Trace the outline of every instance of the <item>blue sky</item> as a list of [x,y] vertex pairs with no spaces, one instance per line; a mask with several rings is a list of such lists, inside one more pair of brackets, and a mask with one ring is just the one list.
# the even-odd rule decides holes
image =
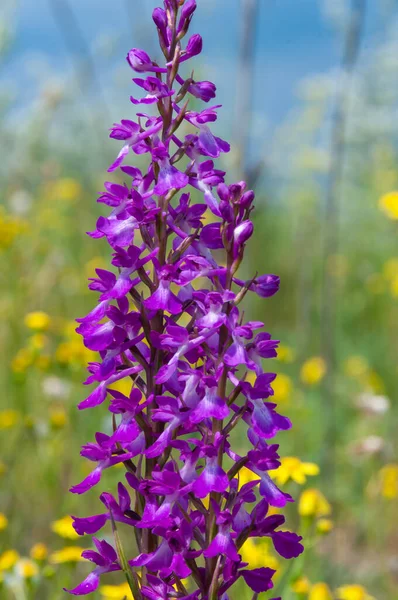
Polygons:
[[[338,37],[330,22],[325,17],[323,6],[324,0],[260,0],[260,8],[257,29],[257,50],[254,106],[257,116],[261,116],[271,127],[283,120],[294,105],[299,82],[306,76],[325,71],[338,64],[340,53]],[[95,49],[91,52],[102,84],[109,87],[106,74],[112,65],[125,69],[126,82],[131,74],[124,62],[125,53],[132,45],[150,48],[156,38],[151,23],[151,10],[159,4],[159,0],[68,0],[88,44]],[[229,116],[233,114],[236,85],[236,60],[239,37],[240,0],[198,0],[198,10],[193,23],[192,31],[200,32],[204,39],[204,52],[201,64],[205,63],[207,70],[201,74],[215,81],[219,91],[218,98],[227,109]],[[22,81],[24,69],[32,57],[44,58],[60,76],[70,68],[71,56],[50,6],[58,0],[17,0],[15,43],[2,73]],[[118,54],[112,58],[111,65],[96,48],[95,40],[106,35],[116,37]],[[376,6],[387,0],[369,0],[369,8],[366,44],[370,44],[379,34]],[[76,43],[76,56],[80,50]]]

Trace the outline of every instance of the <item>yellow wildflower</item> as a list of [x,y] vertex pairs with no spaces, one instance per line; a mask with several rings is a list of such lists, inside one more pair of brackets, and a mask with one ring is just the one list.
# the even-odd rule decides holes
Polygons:
[[0,531],[2,531],[6,529],[8,525],[8,520],[6,516],[2,513],[0,513]]
[[19,559],[19,555],[17,551],[15,550],[8,550],[4,552],[4,553],[0,555],[0,572],[2,571],[6,571],[12,569]]
[[367,375],[366,380],[366,384],[373,392],[377,394],[381,394],[385,393],[385,386],[383,381],[379,374],[375,371],[374,370],[370,370]]
[[362,378],[367,372],[369,368],[369,364],[365,357],[358,355],[353,355],[345,360],[344,365],[344,371],[347,376],[354,378]]
[[76,200],[82,192],[81,186],[79,182],[72,178],[61,178],[53,184],[51,191],[51,196],[58,200],[70,201],[72,202]]
[[42,371],[46,371],[50,367],[51,361],[51,357],[48,355],[42,355],[36,358],[35,365],[38,369]]
[[41,333],[35,333],[29,338],[28,343],[29,347],[33,349],[34,350],[41,350],[45,347],[48,342],[49,341],[47,336]]
[[281,465],[277,470],[269,472],[271,476],[279,485],[283,485],[291,479],[300,485],[306,484],[306,476],[315,476],[319,474],[319,467],[314,463],[301,462],[299,458],[286,456],[281,459]]
[[204,213],[202,217],[202,223],[205,225],[210,224],[216,222],[216,218],[214,214],[213,214],[208,208]]
[[317,517],[323,517],[331,514],[331,506],[323,494],[318,489],[312,488],[304,490],[300,497],[298,511],[301,516],[306,517],[314,516]]
[[120,380],[111,384],[108,389],[111,389],[119,392],[123,394],[128,397],[129,397],[130,394],[132,389],[132,380],[128,377]]
[[0,462],[0,476],[4,474],[6,472],[7,468],[5,464],[1,461]]
[[332,519],[322,518],[317,521],[316,525],[317,531],[321,534],[326,534],[330,532],[333,528],[334,525]]
[[309,385],[316,385],[322,380],[325,375],[327,370],[325,360],[321,357],[312,357],[305,362],[302,366],[300,374],[301,379],[304,384]]
[[27,368],[33,364],[34,358],[34,353],[31,348],[21,348],[17,353],[13,359],[11,365],[11,367],[14,373],[21,373],[25,372]]
[[43,561],[47,558],[48,554],[48,550],[45,544],[41,543],[37,543],[31,548],[30,553],[31,558],[39,562]]
[[6,213],[3,207],[0,207],[0,249],[6,249],[10,247],[18,235],[25,232],[28,228],[27,223],[20,218],[11,216]]
[[239,478],[239,490],[244,485],[249,482],[256,481],[256,480],[260,481],[260,478],[256,474],[246,467],[243,467],[239,472],[238,476]]
[[272,387],[274,391],[274,395],[271,399],[277,402],[285,402],[289,400],[292,390],[293,385],[290,377],[285,374],[280,373],[272,383]]
[[297,594],[303,594],[307,595],[309,593],[311,585],[307,577],[301,577],[295,581],[292,585],[291,587],[293,592]]
[[271,554],[266,540],[264,538],[259,542],[254,542],[253,538],[248,538],[239,550],[243,561],[249,563],[250,568],[257,568],[266,566],[275,570],[277,570],[279,566],[278,560]]
[[255,381],[256,381],[257,377],[256,373],[253,371],[251,371],[247,373],[245,381],[249,382],[250,384],[254,385]]
[[85,365],[89,362],[93,362],[97,355],[92,351],[87,349],[83,344],[80,338],[76,337],[76,339],[60,343],[56,350],[55,355],[56,360],[61,364],[76,366]]
[[379,209],[390,219],[394,220],[398,220],[398,191],[392,191],[388,193],[381,196],[378,202]]
[[21,558],[18,562],[16,566],[17,571],[22,578],[27,579],[33,578],[37,575],[39,571],[38,567],[35,562],[31,560],[26,558]]
[[391,288],[390,286],[391,295],[395,298],[397,298],[398,296],[398,274],[391,282]]
[[134,599],[129,586],[128,583],[124,583],[120,585],[105,585],[100,587],[99,590],[103,600],[124,600],[125,598],[129,600],[134,600]]
[[55,407],[50,409],[50,423],[53,428],[58,429],[65,427],[68,421],[68,417],[66,412],[64,408],[59,408]]
[[398,274],[398,259],[397,257],[393,257],[386,261],[386,262],[383,267],[383,276],[388,280],[392,280],[396,278]]
[[369,595],[364,587],[360,585],[348,585],[340,587],[336,590],[337,600],[376,600],[371,596]]
[[[96,277],[96,269],[101,268],[108,269],[108,265],[104,258],[100,256],[96,256],[88,261],[85,265],[85,274],[87,278]],[[76,324],[73,322],[73,328],[76,329]]]
[[53,564],[59,564],[73,562],[79,562],[84,560],[81,556],[81,554],[85,549],[77,546],[69,546],[62,549],[52,553],[49,558],[50,562]]
[[278,346],[277,355],[277,360],[284,363],[290,363],[294,362],[296,355],[294,349],[288,346],[282,344]]
[[379,471],[379,475],[381,483],[381,492],[384,497],[388,499],[393,499],[398,497],[398,464],[391,463],[386,465]]
[[51,523],[51,527],[52,531],[61,537],[65,539],[69,539],[73,540],[79,538],[79,536],[74,529],[72,525],[73,521],[72,517],[66,516]]
[[0,411],[0,429],[8,429],[14,427],[18,423],[20,416],[19,412],[15,410],[11,409]]
[[26,327],[35,331],[43,331],[47,330],[50,324],[50,318],[48,314],[42,311],[37,311],[29,313],[25,316],[24,321]]
[[315,583],[311,588],[308,598],[308,600],[333,600],[332,592],[328,586],[324,583]]

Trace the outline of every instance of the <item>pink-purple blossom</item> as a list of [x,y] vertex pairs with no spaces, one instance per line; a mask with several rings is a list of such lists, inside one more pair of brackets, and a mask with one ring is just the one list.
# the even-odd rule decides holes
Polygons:
[[[290,560],[302,553],[301,537],[283,529],[284,515],[269,515],[269,506],[281,508],[294,499],[277,486],[269,474],[279,466],[278,445],[269,441],[292,425],[289,419],[279,414],[277,404],[272,401],[275,375],[268,363],[277,356],[278,341],[265,331],[263,322],[248,320],[240,305],[248,293],[267,299],[279,291],[279,276],[251,274],[246,281],[238,272],[254,230],[251,218],[255,196],[244,182],[226,183],[226,172],[215,167],[214,159],[229,151],[229,144],[213,134],[211,127],[218,116],[219,105],[194,111],[192,97],[209,103],[215,96],[216,87],[209,81],[196,81],[190,66],[185,79],[178,68],[202,51],[202,37],[196,33],[184,41],[196,8],[196,0],[167,0],[152,13],[164,59],[155,63],[144,50],[132,49],[127,56],[128,65],[141,76],[133,79],[140,93],[131,97],[132,103],[151,106],[156,115],[141,114],[112,125],[110,137],[122,144],[108,172],[119,172],[119,183],[107,182],[97,201],[111,212],[99,218],[91,238],[105,238],[113,252],[109,269],[98,268],[88,287],[99,294],[97,306],[85,317],[78,319],[78,330],[87,348],[99,353],[97,362],[89,363],[86,384],[95,386],[78,408],[104,410],[105,402],[109,416],[107,433],[96,433],[96,443],[85,443],[80,454],[95,464],[90,474],[70,490],[77,495],[102,485],[107,469],[123,463],[126,472],[119,471],[117,498],[108,491],[100,493],[101,512],[87,517],[73,516],[76,533],[94,535],[105,527],[104,535],[124,529],[121,539],[129,539],[127,560],[122,560],[120,544],[92,538],[97,551],[86,550],[83,556],[94,563],[94,570],[80,585],[68,591],[76,596],[94,592],[107,572],[123,571],[135,579],[135,600],[227,600],[234,597],[232,587],[240,579],[256,594],[272,590],[274,571],[266,565],[252,570],[243,560],[239,550],[248,538],[270,537],[277,553]],[[234,448],[232,432],[237,426],[247,441],[247,452]],[[239,486],[240,468],[246,467],[254,480]],[[142,170],[126,163],[139,154],[147,166]],[[126,395],[112,387],[122,379],[131,386]]]

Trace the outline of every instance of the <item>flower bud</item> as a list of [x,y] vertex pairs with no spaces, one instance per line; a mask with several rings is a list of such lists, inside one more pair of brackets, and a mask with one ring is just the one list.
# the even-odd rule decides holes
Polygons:
[[197,98],[202,100],[205,102],[209,102],[209,100],[215,98],[216,94],[216,87],[213,82],[206,81],[201,82],[193,82],[188,88],[190,93]]
[[148,54],[144,51],[140,49],[132,48],[134,49],[130,50],[127,56],[127,60],[132,69],[138,72],[146,72],[152,70],[152,62]]
[[199,34],[195,34],[189,39],[186,50],[186,55],[189,55],[189,57],[192,57],[197,55],[201,53],[203,45],[202,37]]
[[197,7],[196,0],[188,0],[183,6],[181,12],[181,16],[178,27],[179,39],[180,39],[187,33],[193,14]]
[[243,194],[239,203],[242,208],[249,208],[253,202],[255,198],[255,195],[252,189]]
[[234,232],[234,240],[235,244],[239,247],[246,243],[248,239],[252,236],[254,229],[253,223],[248,220],[243,222],[237,226]]
[[159,7],[154,9],[152,16],[153,20],[157,27],[160,35],[161,35],[163,40],[167,45],[167,17],[166,12],[161,8]]

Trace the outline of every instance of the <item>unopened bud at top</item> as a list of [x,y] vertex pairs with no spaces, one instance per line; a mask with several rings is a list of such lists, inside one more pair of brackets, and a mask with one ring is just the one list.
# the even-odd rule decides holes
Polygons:
[[167,17],[166,13],[162,8],[158,7],[159,8],[155,8],[152,14],[152,18],[158,29],[158,30],[162,37],[164,42],[167,43]]

